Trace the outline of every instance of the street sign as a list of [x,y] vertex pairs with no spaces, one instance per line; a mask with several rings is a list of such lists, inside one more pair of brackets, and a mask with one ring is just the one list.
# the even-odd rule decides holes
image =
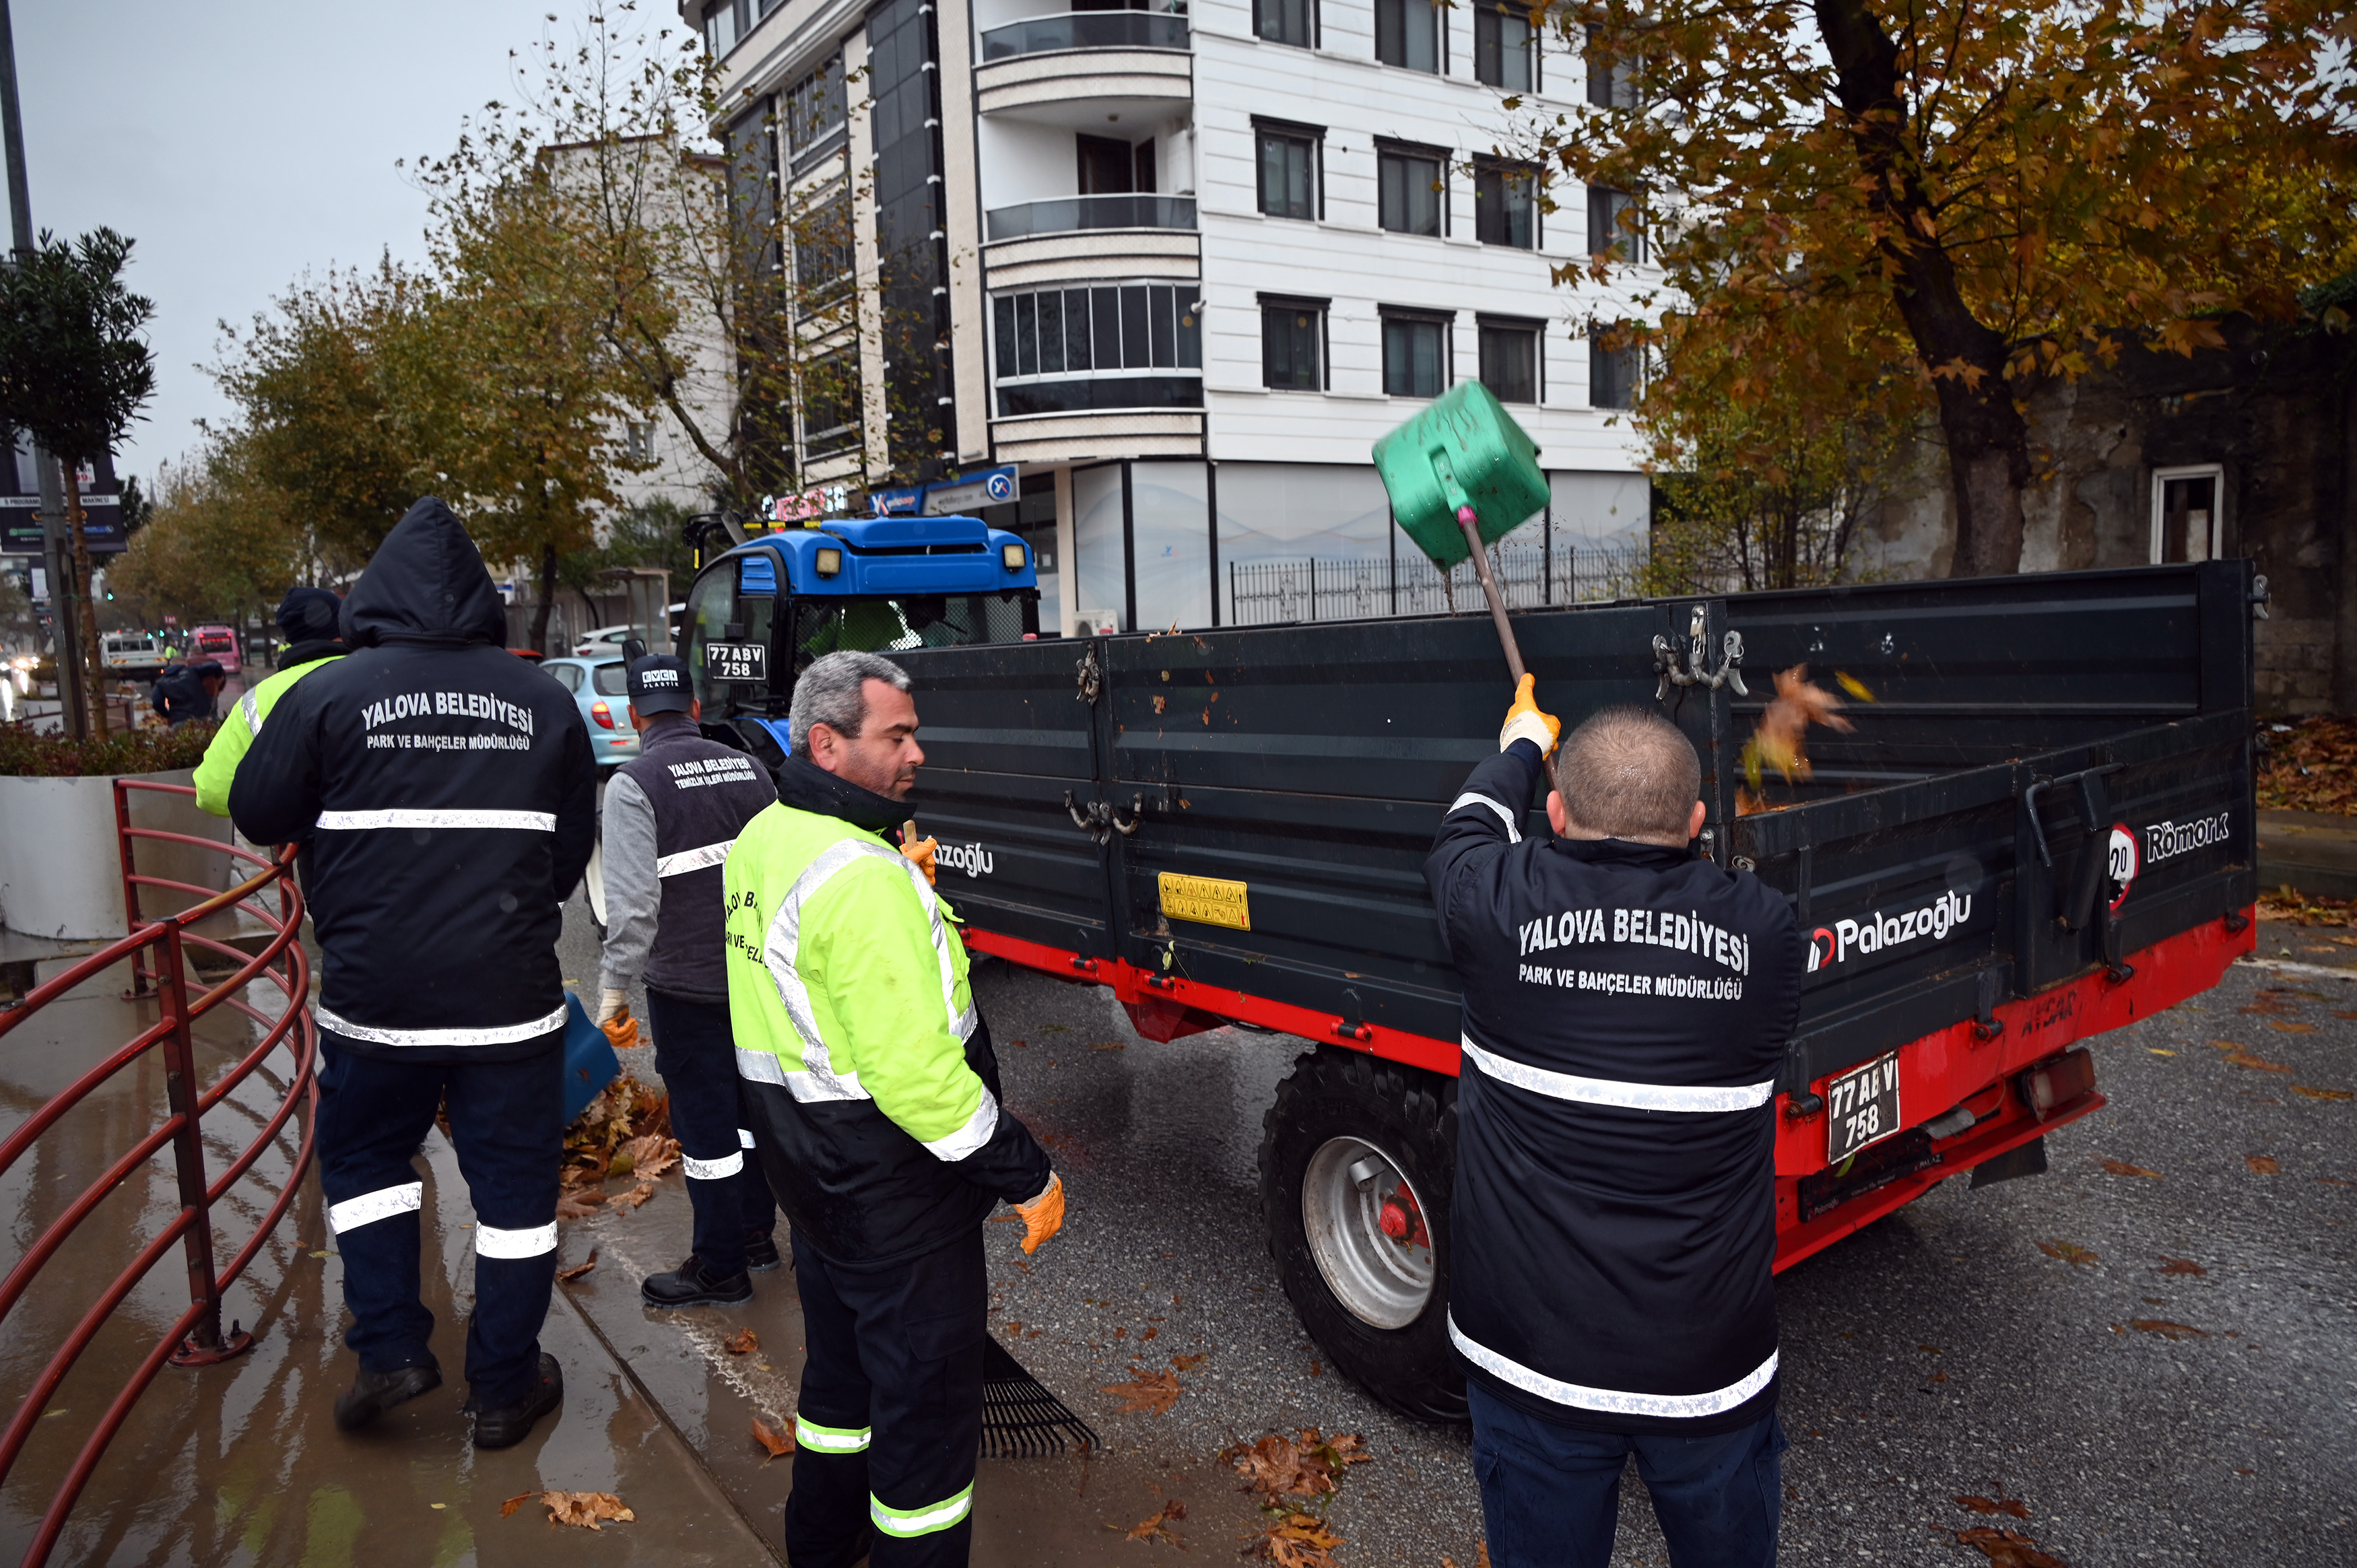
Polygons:
[[[38,556],[44,553],[43,528],[38,511],[39,499],[37,495],[0,495],[0,554]],[[83,496],[84,527],[89,551],[93,554],[118,553],[128,548],[122,523],[119,494],[87,494]]]
[[920,512],[930,516],[969,515],[989,506],[1006,504],[1017,499],[1019,473],[1016,465],[1006,465],[978,474],[970,474],[954,482],[938,483],[926,488]]

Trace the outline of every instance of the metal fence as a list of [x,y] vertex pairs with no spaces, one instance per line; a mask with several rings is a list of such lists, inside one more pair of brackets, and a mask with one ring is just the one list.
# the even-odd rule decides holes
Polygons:
[[[1421,553],[1405,553],[1394,558],[1283,560],[1229,564],[1232,625],[1250,625],[1479,611],[1485,605],[1471,561],[1459,562],[1445,579]],[[1512,543],[1491,547],[1492,564],[1509,607],[1522,609],[1634,596],[1645,557],[1637,547],[1577,546],[1558,542],[1551,552],[1538,543]]]

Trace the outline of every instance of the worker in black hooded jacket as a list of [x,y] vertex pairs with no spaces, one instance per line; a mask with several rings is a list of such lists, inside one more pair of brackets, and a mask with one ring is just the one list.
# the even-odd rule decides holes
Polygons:
[[505,611],[474,543],[444,503],[426,497],[390,533],[341,606],[342,640],[352,651],[286,692],[234,777],[229,804],[238,829],[260,844],[314,839],[310,903],[324,972],[316,1011],[322,1046],[317,1127],[322,1185],[341,1259],[360,1375],[336,1405],[338,1425],[351,1430],[441,1382],[419,1294],[421,1183],[412,1160],[444,1103],[475,1214],[476,1294],[465,1354],[477,1447],[511,1445],[562,1398],[561,1369],[536,1342],[553,1286],[562,1128],[562,1047],[567,1014],[555,948],[562,904],[584,872],[595,835],[595,762],[574,702],[562,687],[505,650]]
[[1705,820],[1696,753],[1683,733],[1653,712],[1624,707],[1594,714],[1566,740],[1545,802],[1555,838],[1522,834],[1559,725],[1536,709],[1527,676],[1501,733],[1501,755],[1477,767],[1445,815],[1426,873],[1462,986],[1463,1028],[1448,1331],[1465,1367],[1491,1559],[1502,1568],[1605,1568],[1612,1554],[1620,1474],[1635,1457],[1676,1568],[1767,1568],[1775,1562],[1780,1503],[1773,1161],[1776,1071],[1797,1023],[1803,946],[1787,900],[1747,871],[1724,871],[1689,848]]

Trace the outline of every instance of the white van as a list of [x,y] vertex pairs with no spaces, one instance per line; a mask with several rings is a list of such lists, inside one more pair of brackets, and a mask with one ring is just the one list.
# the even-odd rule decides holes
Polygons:
[[101,639],[101,665],[107,673],[127,677],[148,678],[160,673],[167,662],[167,653],[161,638],[155,633],[144,631],[119,631],[103,633]]

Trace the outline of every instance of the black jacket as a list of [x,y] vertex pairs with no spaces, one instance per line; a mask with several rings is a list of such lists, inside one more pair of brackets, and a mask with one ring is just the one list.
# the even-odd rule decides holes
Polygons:
[[1773,1079],[1797,1021],[1803,945],[1786,900],[1748,873],[1728,873],[1685,852],[1619,841],[1516,840],[1542,775],[1535,747],[1523,742],[1476,768],[1443,823],[1426,872],[1462,985],[1465,1042],[1452,1219],[1450,1332],[1469,1378],[1534,1415],[1592,1430],[1709,1434],[1758,1421],[1775,1402]]
[[555,946],[563,903],[587,866],[595,831],[595,764],[574,700],[558,684],[504,649],[505,611],[471,539],[441,501],[425,498],[388,536],[342,606],[343,641],[354,651],[294,686],[278,703],[237,773],[229,801],[238,829],[260,844],[315,838],[309,899],[323,966],[317,1023],[352,1053],[414,1061],[502,1060],[550,1048],[561,1038],[565,1004]]
[[150,702],[156,712],[173,725],[197,720],[209,720],[216,716],[216,697],[204,689],[203,679],[192,667],[183,664],[168,669],[156,678],[150,690]]

